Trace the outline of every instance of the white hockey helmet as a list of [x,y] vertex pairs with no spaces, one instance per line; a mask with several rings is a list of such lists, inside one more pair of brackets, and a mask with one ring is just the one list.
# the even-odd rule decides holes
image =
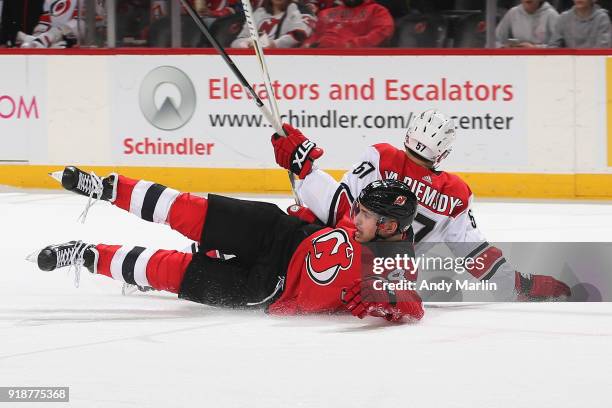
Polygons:
[[433,167],[439,164],[450,152],[455,139],[455,125],[453,120],[442,113],[434,109],[430,109],[416,116],[411,120],[406,134],[405,143],[405,147],[419,156],[433,163]]

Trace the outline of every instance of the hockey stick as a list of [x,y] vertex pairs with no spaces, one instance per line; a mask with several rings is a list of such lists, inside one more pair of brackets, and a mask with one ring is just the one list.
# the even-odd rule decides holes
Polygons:
[[241,72],[234,63],[225,50],[212,35],[209,30],[198,15],[193,7],[188,0],[178,0],[184,7],[197,26],[207,39],[219,53],[241,84],[249,93],[255,102],[270,124],[274,127],[277,132],[281,130],[275,127],[275,120],[269,110],[255,92]]
[[[217,51],[234,74],[238,80],[251,96],[262,113],[267,120],[273,127],[278,134],[285,136],[280,120],[277,107],[274,115],[264,104],[242,73],[237,67],[227,53],[210,32],[188,0],[178,0],[183,6],[201,32]],[[295,190],[295,184],[294,175],[290,172],[288,172],[292,190],[296,203],[301,205],[301,200],[299,199]],[[276,102],[273,92],[267,91],[270,98],[274,98],[274,106]],[[266,84],[266,90],[268,85]]]
[[[277,125],[276,129],[280,128],[280,132],[276,131],[283,136],[287,136],[283,128],[277,101],[273,88],[272,88],[270,76],[264,54],[263,49],[259,40],[259,34],[253,19],[253,12],[250,0],[241,0],[245,17],[245,23],[247,24],[252,44],[259,63],[265,87],[268,97],[269,106]],[[300,206],[302,203],[295,191],[295,176],[291,171],[287,171],[296,202]]]
[[256,56],[257,56],[266,90],[268,94],[268,98],[271,111],[275,119],[279,125],[281,124],[279,111],[276,97],[271,86],[271,81],[262,46],[259,40],[259,34],[253,19],[253,12],[250,0],[241,0],[245,16],[245,22],[248,27],[250,36]]

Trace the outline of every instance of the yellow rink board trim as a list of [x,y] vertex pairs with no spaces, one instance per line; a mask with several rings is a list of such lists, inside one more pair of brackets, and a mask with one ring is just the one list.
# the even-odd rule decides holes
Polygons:
[[[112,172],[116,172],[129,177],[150,180],[183,191],[201,192],[290,193],[287,172],[280,169],[238,169],[216,168],[173,168],[82,166],[83,169],[104,176]],[[612,199],[612,174],[559,174],[505,173],[456,173],[466,181],[477,197],[484,197],[586,199]],[[0,165],[0,185],[28,188],[59,189],[61,185],[47,175],[49,172],[61,170],[63,166],[17,165]],[[338,180],[343,176],[345,170],[327,170],[330,174]]]

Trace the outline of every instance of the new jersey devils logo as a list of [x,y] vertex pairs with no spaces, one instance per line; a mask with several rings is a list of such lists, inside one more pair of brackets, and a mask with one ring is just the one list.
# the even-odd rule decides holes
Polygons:
[[339,229],[335,229],[314,239],[306,257],[306,265],[307,273],[314,282],[319,285],[327,285],[335,279],[339,271],[351,268],[353,257],[353,248],[346,231]]
[[408,197],[400,195],[395,200],[393,204],[395,205],[402,206],[406,203]]
[[271,18],[264,21],[260,24],[259,31],[268,34],[272,34],[272,32],[275,26],[277,26],[280,20],[275,18]]
[[71,5],[71,0],[56,0],[51,4],[50,9],[50,14],[55,17],[62,15],[64,13],[70,9]]

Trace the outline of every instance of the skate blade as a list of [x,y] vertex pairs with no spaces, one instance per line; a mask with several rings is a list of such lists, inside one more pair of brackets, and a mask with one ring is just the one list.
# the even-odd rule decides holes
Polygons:
[[144,293],[152,291],[155,291],[156,289],[146,286],[140,286],[127,283],[124,283],[122,287],[122,295],[124,296],[128,296],[137,293]]
[[122,287],[122,295],[124,296],[128,296],[133,294],[138,290],[136,285],[133,285],[128,283],[124,283]]
[[31,262],[35,264],[38,264],[38,257],[41,251],[42,250],[38,250],[26,256],[25,260]]
[[57,171],[48,173],[48,175],[60,183],[62,182],[63,169],[59,171]]

